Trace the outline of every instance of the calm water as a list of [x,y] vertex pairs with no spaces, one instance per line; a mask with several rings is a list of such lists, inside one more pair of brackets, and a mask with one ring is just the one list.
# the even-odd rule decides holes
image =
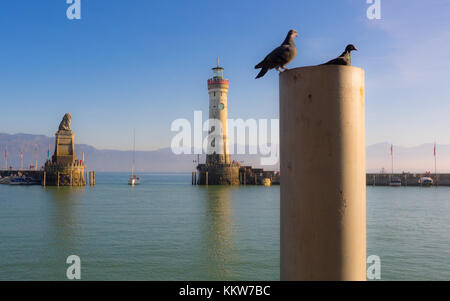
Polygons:
[[[190,185],[190,174],[144,174],[141,186],[133,188],[126,184],[128,174],[115,174],[97,173],[96,186],[76,189],[66,188],[19,187],[0,185],[0,280],[65,280],[67,256],[74,254],[82,259],[82,280],[279,280],[279,187],[194,187]],[[415,188],[369,188],[367,204],[368,232],[368,254],[380,255],[382,263],[382,280],[450,279],[450,188],[427,189]]]

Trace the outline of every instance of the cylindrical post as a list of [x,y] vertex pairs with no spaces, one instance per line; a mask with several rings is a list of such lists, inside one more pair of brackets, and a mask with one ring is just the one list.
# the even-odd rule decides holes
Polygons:
[[57,172],[57,186],[59,186],[60,174],[60,172]]
[[86,170],[86,178],[85,185],[87,186],[89,183],[88,184],[89,180],[89,171]]
[[206,185],[208,185],[208,172],[207,170],[205,176],[206,174]]
[[192,172],[191,175],[191,184],[194,185],[194,172]]
[[366,279],[366,190],[365,151],[364,70],[355,67],[329,65],[291,69],[280,74],[280,123],[281,173],[283,177],[281,188],[281,234],[281,280],[358,280],[362,281]]
[[194,185],[197,185],[197,172],[194,172]]
[[46,185],[46,173],[44,170],[43,175],[43,185],[41,185],[45,187]]
[[71,171],[70,176],[70,186],[73,186],[73,171]]

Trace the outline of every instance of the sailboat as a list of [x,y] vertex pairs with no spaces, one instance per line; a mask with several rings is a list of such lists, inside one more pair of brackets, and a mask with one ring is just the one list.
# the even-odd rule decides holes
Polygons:
[[135,132],[133,132],[134,136],[133,141],[133,155],[132,170],[131,174],[128,180],[128,184],[132,186],[139,185],[140,183],[140,177],[134,173],[135,167]]

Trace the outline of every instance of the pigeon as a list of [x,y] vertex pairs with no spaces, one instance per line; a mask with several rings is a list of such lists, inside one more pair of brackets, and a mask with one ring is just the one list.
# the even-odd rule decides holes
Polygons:
[[322,65],[341,65],[350,66],[351,64],[351,51],[357,51],[357,50],[354,45],[350,44],[348,45],[347,45],[345,50],[339,57],[332,60]]
[[269,70],[274,68],[281,72],[280,68],[288,70],[285,66],[289,63],[296,57],[297,53],[297,49],[295,44],[294,39],[298,34],[296,30],[290,30],[288,33],[286,38],[282,44],[265,57],[265,59],[255,66],[255,69],[262,69],[257,76],[256,79],[263,77]]

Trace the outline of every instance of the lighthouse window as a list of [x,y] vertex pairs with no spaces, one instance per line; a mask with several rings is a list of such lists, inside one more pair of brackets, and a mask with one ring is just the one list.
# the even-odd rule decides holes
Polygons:
[[219,104],[219,109],[222,110],[224,109],[224,104],[222,103]]

